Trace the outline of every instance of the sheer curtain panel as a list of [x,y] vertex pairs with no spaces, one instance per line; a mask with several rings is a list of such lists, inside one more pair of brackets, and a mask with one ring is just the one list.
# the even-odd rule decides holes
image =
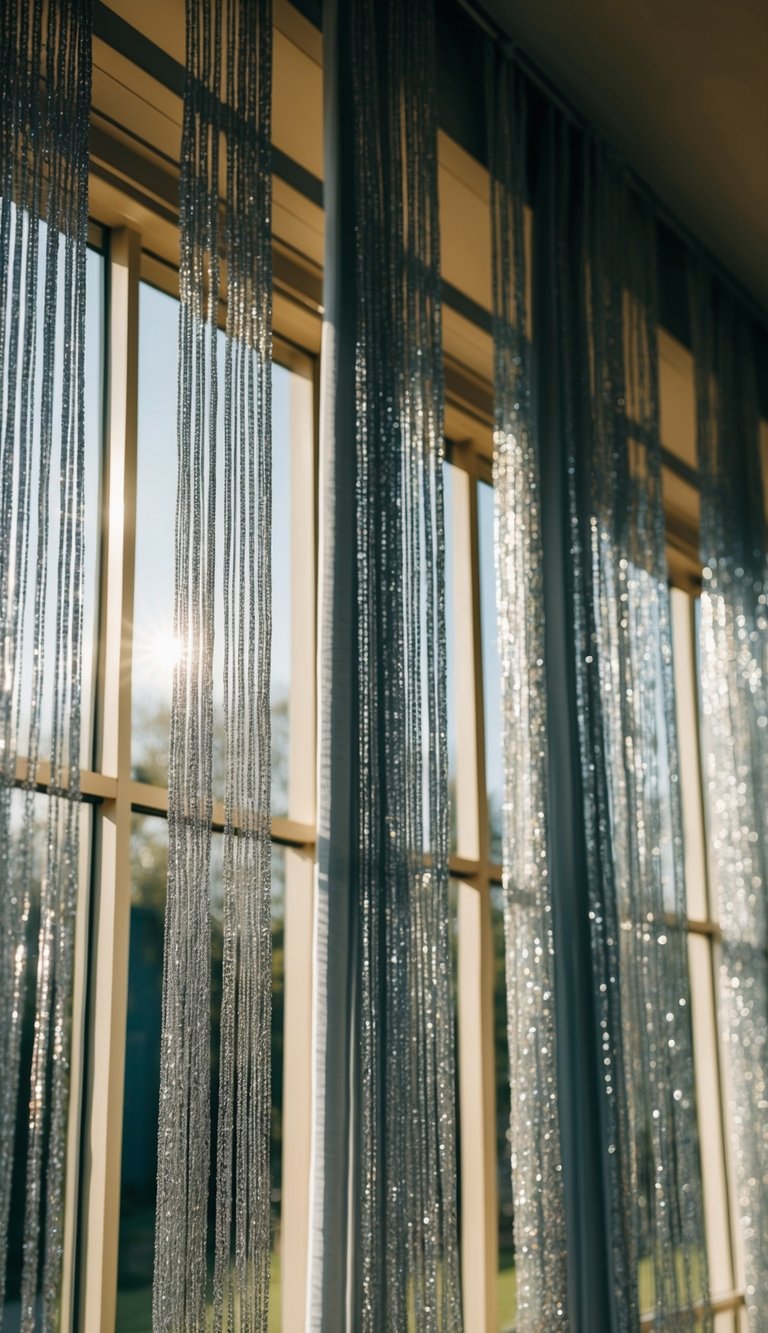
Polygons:
[[321,477],[320,807],[318,837],[312,1217],[308,1327],[329,1330],[405,1329],[411,1317],[419,1330],[455,1330],[461,1323],[457,1252],[454,1042],[448,914],[448,823],[443,493],[443,405],[434,67],[434,15],[431,3],[353,1],[326,5],[324,16],[326,262]]
[[564,1211],[554,986],[554,942],[549,864],[548,754],[541,495],[532,376],[530,211],[528,201],[528,102],[526,81],[510,61],[488,50],[494,66],[489,79],[489,125],[493,278],[494,390],[494,488],[499,652],[502,672],[504,910],[511,1107],[510,1134],[514,1175],[517,1324],[520,1330],[567,1326],[566,1228]]
[[[703,1213],[694,1090],[681,827],[659,435],[656,219],[618,158],[503,60],[496,68],[497,89],[509,86],[494,123],[507,155],[496,158],[493,191],[495,301],[497,552],[506,763],[505,866],[512,1097],[513,1181],[525,1328],[548,1327],[566,1311],[570,1327],[620,1330],[639,1326],[641,1281],[657,1321],[692,1328],[707,1300]],[[562,1159],[567,1283],[555,1261],[563,1249],[562,1223],[548,1226]],[[524,200],[532,204],[532,265],[526,266]],[[532,283],[530,350],[526,338],[528,281]],[[554,979],[554,1031],[549,977]]]
[[[79,869],[84,511],[84,397],[85,303],[92,14],[88,0],[35,0],[3,6],[0,22],[0,602],[0,1272],[0,1326],[11,1313],[22,1330],[57,1327],[62,1276],[64,1195],[69,1099],[75,911]],[[11,1196],[15,1175],[24,1201],[20,1290],[6,1293]],[[23,1064],[25,1115],[17,1120]],[[31,1060],[23,1059],[23,1045],[31,1046]],[[49,793],[40,803],[35,789]]]
[[[267,1329],[270,1250],[269,1188],[271,945],[270,897],[271,409],[271,89],[272,21],[270,0],[186,0],[186,72],[181,153],[177,479],[173,632],[177,647],[170,725],[168,824],[169,849],[163,987],[153,1325],[156,1329],[204,1330],[208,1320],[207,1241],[209,1225],[214,1229],[213,1328]],[[215,1169],[211,1170],[211,894],[223,915],[222,994]],[[225,737],[223,874],[221,884],[211,882],[214,706]],[[222,302],[226,334],[223,369],[216,350]]]

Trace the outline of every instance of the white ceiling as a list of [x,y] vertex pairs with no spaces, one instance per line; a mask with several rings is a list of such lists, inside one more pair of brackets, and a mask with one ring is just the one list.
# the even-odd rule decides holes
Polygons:
[[768,0],[558,0],[485,0],[485,9],[634,166],[674,214],[719,258],[768,313]]

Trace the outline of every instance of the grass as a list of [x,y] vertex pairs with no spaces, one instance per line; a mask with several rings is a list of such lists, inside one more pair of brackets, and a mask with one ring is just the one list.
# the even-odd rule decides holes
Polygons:
[[[497,1311],[498,1327],[501,1333],[514,1333],[516,1314],[516,1278],[513,1251],[502,1251],[499,1256],[499,1266],[497,1284]],[[638,1272],[638,1290],[640,1309],[643,1314],[653,1311],[655,1297],[654,1267],[650,1256],[640,1260]],[[699,1254],[693,1253],[690,1258],[691,1285],[695,1297],[701,1287],[701,1263]],[[674,1258],[680,1292],[684,1290],[684,1256],[679,1250]]]
[[[121,1289],[118,1294],[116,1333],[151,1333],[151,1287],[140,1287],[135,1289]],[[512,1333],[515,1327],[516,1309],[516,1276],[513,1253],[503,1251],[499,1257],[499,1266],[497,1282],[497,1325],[501,1333]],[[279,1251],[272,1254],[269,1333],[281,1333],[281,1276]],[[652,1261],[646,1257],[639,1264],[639,1294],[641,1311],[650,1311],[654,1306],[654,1282]],[[692,1283],[695,1292],[699,1279],[699,1256],[693,1255],[691,1262]],[[676,1259],[682,1287],[683,1257],[679,1252]],[[212,1329],[212,1309],[209,1305],[207,1325]]]
[[[151,1287],[144,1287],[122,1289],[118,1292],[116,1326],[116,1333],[152,1333],[152,1294]],[[278,1252],[273,1252],[271,1266],[269,1325],[270,1333],[280,1333],[281,1325],[281,1288],[280,1257]],[[208,1303],[206,1324],[208,1329],[213,1329],[213,1307]]]
[[[640,1312],[644,1314],[652,1312],[655,1304],[655,1278],[653,1261],[650,1256],[640,1260],[638,1268],[638,1289]],[[698,1298],[702,1292],[701,1257],[695,1250],[689,1255],[690,1279],[694,1299]],[[675,1254],[675,1266],[678,1292],[685,1293],[685,1261],[683,1252],[678,1249]]]
[[499,1255],[499,1265],[497,1283],[497,1318],[498,1328],[504,1332],[514,1329],[516,1314],[516,1276],[513,1251],[501,1251]]

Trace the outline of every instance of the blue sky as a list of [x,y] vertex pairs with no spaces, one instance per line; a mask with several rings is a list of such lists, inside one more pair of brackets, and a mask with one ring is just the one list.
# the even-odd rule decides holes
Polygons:
[[[176,481],[177,300],[143,283],[140,298],[139,391],[136,560],[133,679],[134,710],[143,713],[170,700],[172,669],[173,554]],[[272,660],[273,698],[287,694],[290,671],[290,372],[275,364],[273,372],[273,609]],[[221,643],[222,624],[221,567],[217,568],[217,641]],[[218,526],[222,528],[223,486],[218,487]],[[218,336],[223,363],[224,334]]]

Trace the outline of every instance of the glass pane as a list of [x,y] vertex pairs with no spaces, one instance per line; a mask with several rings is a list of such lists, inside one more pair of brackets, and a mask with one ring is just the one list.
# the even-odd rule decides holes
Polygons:
[[[132,879],[128,997],[119,1238],[117,1328],[122,1333],[150,1333],[153,1275],[164,918],[168,853],[167,822],[160,817],[135,814],[132,821],[131,857]],[[272,917],[273,961],[272,1055],[272,1267],[270,1291],[270,1330],[280,1329],[280,1284],[279,1237],[282,1134],[283,967],[285,850],[274,845],[272,861],[273,878]],[[212,1141],[215,1145],[221,992],[222,928],[217,902],[222,870],[223,835],[212,835],[212,970],[211,993]],[[209,1278],[213,1270],[213,1216],[214,1180],[212,1175],[209,1206]]]
[[452,854],[457,851],[456,778],[456,713],[455,630],[454,515],[454,490],[453,483],[454,469],[446,462],[443,469],[445,528],[445,567],[446,663],[448,770],[449,794],[449,849]]
[[502,827],[503,775],[501,725],[501,668],[498,650],[494,550],[494,508],[492,487],[480,482],[478,490],[479,557],[485,734],[486,776],[491,860],[498,863],[502,861]]
[[[167,784],[169,712],[176,646],[172,635],[176,477],[176,360],[178,301],[146,284],[140,286],[139,390],[136,541],[134,606],[132,767],[135,779],[163,786]],[[289,692],[291,653],[291,446],[302,404],[291,392],[295,374],[276,364],[273,368],[272,628],[273,814],[288,814]],[[214,685],[218,722],[214,739],[214,793],[221,797],[224,747],[221,719],[223,663],[222,633],[221,540],[217,544],[216,645],[214,659]],[[217,488],[217,532],[223,535],[223,486]],[[223,393],[220,398],[219,469],[223,459]],[[224,334],[218,333],[218,354],[223,384]]]
[[504,923],[502,888],[495,885],[491,890],[491,915],[494,955],[494,977],[493,981],[497,1152],[498,1188],[498,1225],[499,1247],[497,1297],[499,1329],[506,1331],[514,1328],[516,1312],[516,1289],[513,1226],[513,1202],[511,1168],[509,1061],[507,1030]]
[[451,965],[451,983],[454,1027],[454,1097],[455,1119],[456,1171],[457,1203],[457,1226],[459,1250],[459,1265],[461,1263],[462,1209],[461,1184],[462,1144],[462,1135],[459,1054],[459,1014],[458,1010],[459,962],[460,939],[459,934],[459,897],[462,888],[459,881],[452,877],[449,880],[448,904],[449,914],[449,942]]
[[[30,502],[28,540],[28,568],[22,638],[20,711],[17,754],[28,754],[34,645],[35,573],[39,563],[45,560],[48,570],[43,647],[45,663],[38,753],[42,761],[50,757],[58,588],[56,573],[60,536],[62,351],[65,268],[61,240],[57,278],[58,298],[53,400],[53,432],[49,486],[47,541],[40,545],[37,504],[41,450],[39,431],[42,405],[40,368],[43,350],[45,290],[43,279],[47,229],[42,221],[39,225],[40,266],[34,354],[38,370],[35,378],[34,423],[30,469]],[[103,295],[103,255],[89,248],[86,257],[86,297],[84,421],[83,616],[82,703],[80,757],[83,768],[92,767],[94,681],[99,556],[102,399]],[[10,270],[16,256],[16,208],[11,206],[11,240],[8,256],[1,261]],[[19,311],[6,311],[14,326],[24,328],[26,311],[23,299]],[[30,232],[26,222],[22,229],[21,254],[25,255]],[[4,363],[0,399],[8,393],[7,367]],[[16,427],[21,419],[21,395],[16,387]],[[19,512],[14,503],[10,522],[15,530]]]
[[83,643],[81,764],[86,768],[92,767],[93,731],[93,717],[95,697],[95,669],[98,630],[97,611],[99,573],[100,496],[101,491],[103,364],[104,334],[103,320],[104,300],[104,260],[100,253],[89,249],[87,254],[86,275],[85,398],[85,482]]

